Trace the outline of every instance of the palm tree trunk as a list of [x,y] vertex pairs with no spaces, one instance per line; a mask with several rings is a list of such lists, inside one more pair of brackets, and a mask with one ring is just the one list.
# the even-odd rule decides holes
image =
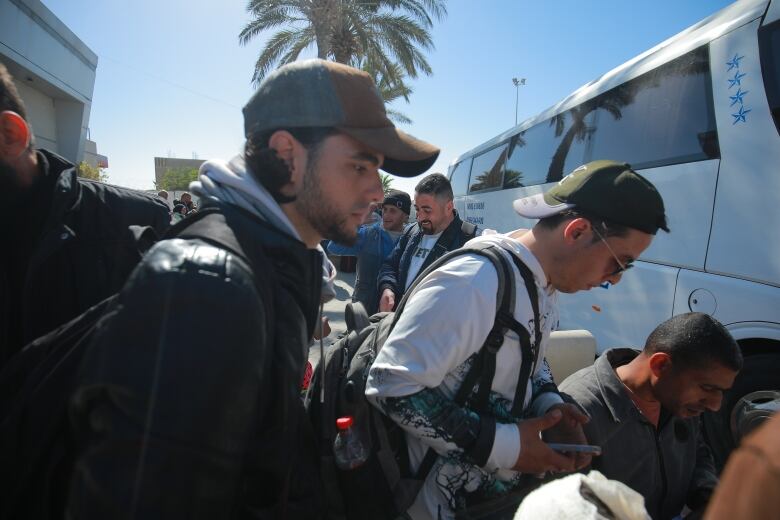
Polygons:
[[548,172],[546,182],[557,182],[563,178],[563,170],[567,156],[576,135],[583,130],[584,122],[575,118],[572,125],[564,136],[561,142],[557,148],[552,158]]

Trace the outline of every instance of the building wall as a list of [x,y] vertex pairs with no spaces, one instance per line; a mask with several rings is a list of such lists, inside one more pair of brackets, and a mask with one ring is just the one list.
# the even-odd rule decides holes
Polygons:
[[205,160],[195,159],[167,158],[161,157],[154,157],[155,171],[155,184],[158,184],[167,170],[178,168],[194,168],[199,169],[201,165],[205,162]]
[[0,0],[0,59],[15,78],[21,95],[30,114],[30,121],[40,146],[54,149],[57,153],[74,162],[80,162],[83,157],[97,65],[97,56],[71,31],[38,0]]
[[27,119],[32,128],[37,141],[37,146],[59,153],[57,141],[57,128],[55,99],[30,86],[26,83],[15,80],[16,87],[25,104],[27,112]]

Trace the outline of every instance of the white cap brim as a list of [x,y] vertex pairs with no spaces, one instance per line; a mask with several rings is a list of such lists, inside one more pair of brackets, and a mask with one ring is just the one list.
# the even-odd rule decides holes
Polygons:
[[573,204],[562,203],[554,205],[549,205],[544,199],[544,194],[541,193],[527,197],[516,199],[513,203],[513,209],[520,215],[528,218],[539,219],[555,215],[565,210],[573,208]]

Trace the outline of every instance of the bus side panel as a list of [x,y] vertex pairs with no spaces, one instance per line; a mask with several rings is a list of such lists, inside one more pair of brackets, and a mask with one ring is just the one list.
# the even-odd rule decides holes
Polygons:
[[[673,311],[675,315],[695,311],[708,313],[727,326],[744,322],[763,323],[774,328],[780,323],[780,289],[769,285],[701,272],[681,270],[678,280]],[[736,339],[747,339],[747,336],[735,335]]]
[[598,354],[610,348],[626,346],[641,348],[650,332],[659,324],[672,316],[676,282],[679,269],[640,261],[635,264],[635,268],[624,275],[620,283],[614,286],[610,285],[605,289],[600,287],[572,294],[560,294],[560,329],[587,329],[596,337]]
[[713,93],[721,151],[721,162],[711,236],[705,270],[780,285],[780,139],[769,110],[762,77],[757,36],[758,19],[710,43],[713,83]]
[[489,192],[483,192],[466,197],[466,214],[469,220],[483,229],[493,229],[503,234],[520,228],[530,229],[538,221],[534,219],[526,219],[515,212],[512,205],[513,200],[540,193],[553,184],[546,184],[527,187],[501,190]]
[[[678,164],[643,170],[639,172],[654,184],[662,196],[666,211],[670,233],[659,231],[650,246],[641,256],[643,260],[679,266],[703,269],[705,260],[710,229],[719,161],[715,160]],[[632,277],[634,273],[627,273],[627,277]]]

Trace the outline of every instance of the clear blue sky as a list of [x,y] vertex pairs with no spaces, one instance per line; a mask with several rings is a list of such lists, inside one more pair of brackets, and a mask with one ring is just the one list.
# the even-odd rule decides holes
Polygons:
[[[98,144],[99,153],[109,156],[109,182],[141,189],[153,188],[154,156],[213,158],[228,158],[241,151],[243,140],[241,108],[252,93],[251,74],[264,40],[258,39],[247,47],[239,47],[237,35],[248,19],[245,1],[221,0],[199,1],[169,0],[43,0],[44,3],[99,56],[90,123],[91,136]],[[428,57],[434,73],[411,83],[415,91],[408,105],[402,102],[395,107],[414,121],[402,129],[439,146],[443,152],[431,171],[445,172],[451,159],[514,125],[515,93],[512,77],[525,77],[528,83],[519,90],[519,121],[537,114],[587,82],[731,3],[724,0],[450,0],[447,19],[437,24],[432,33],[436,48]],[[411,192],[417,180],[396,180],[393,186]]]

